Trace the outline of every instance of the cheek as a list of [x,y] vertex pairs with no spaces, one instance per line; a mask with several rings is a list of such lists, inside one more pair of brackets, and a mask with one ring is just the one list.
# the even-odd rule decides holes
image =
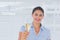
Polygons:
[[38,18],[42,20],[44,18],[42,17]]
[[36,21],[40,21],[42,19],[38,17],[34,17],[35,22]]
[[36,19],[37,17],[38,16],[33,16],[33,19]]

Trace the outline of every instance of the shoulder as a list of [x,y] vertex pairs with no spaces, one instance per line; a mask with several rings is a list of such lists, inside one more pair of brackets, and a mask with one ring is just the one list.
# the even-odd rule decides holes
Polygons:
[[19,32],[24,32],[25,30],[25,25],[21,25],[23,26],[20,26],[20,28]]
[[44,33],[47,37],[50,37],[51,33],[50,35],[50,31],[48,27],[47,29],[44,25],[42,28]]
[[45,31],[50,31],[49,28],[48,28],[44,26],[42,26],[42,29]]
[[50,29],[44,26],[42,26],[42,31],[43,29],[42,33],[46,36],[44,37],[48,40],[52,39],[51,38],[51,36]]
[[47,38],[49,40],[51,39],[51,34],[50,29],[44,26],[42,27],[43,31],[43,32]]
[[26,30],[26,26],[27,24],[31,26],[33,24],[29,23],[27,23],[23,25],[20,27],[20,32],[24,32]]
[[[20,32],[24,32],[26,29],[26,24],[28,23],[25,24],[21,26],[20,27]],[[27,24],[32,25],[30,23]]]
[[48,35],[50,35],[50,31],[49,28],[48,28],[44,26],[42,26],[42,28],[43,32],[47,34]]

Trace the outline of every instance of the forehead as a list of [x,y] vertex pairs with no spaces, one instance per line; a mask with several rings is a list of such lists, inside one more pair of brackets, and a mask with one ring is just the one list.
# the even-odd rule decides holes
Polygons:
[[35,10],[34,14],[35,13],[38,14],[42,14],[44,13],[40,10]]

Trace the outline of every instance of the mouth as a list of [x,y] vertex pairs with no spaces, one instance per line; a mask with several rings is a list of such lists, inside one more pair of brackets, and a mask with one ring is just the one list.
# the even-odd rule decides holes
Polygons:
[[34,20],[39,21],[41,20],[36,18],[36,19]]

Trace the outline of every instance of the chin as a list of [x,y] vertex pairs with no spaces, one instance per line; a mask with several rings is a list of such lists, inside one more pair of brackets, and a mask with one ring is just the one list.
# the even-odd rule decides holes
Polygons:
[[40,23],[40,21],[37,22],[36,20],[36,23]]

